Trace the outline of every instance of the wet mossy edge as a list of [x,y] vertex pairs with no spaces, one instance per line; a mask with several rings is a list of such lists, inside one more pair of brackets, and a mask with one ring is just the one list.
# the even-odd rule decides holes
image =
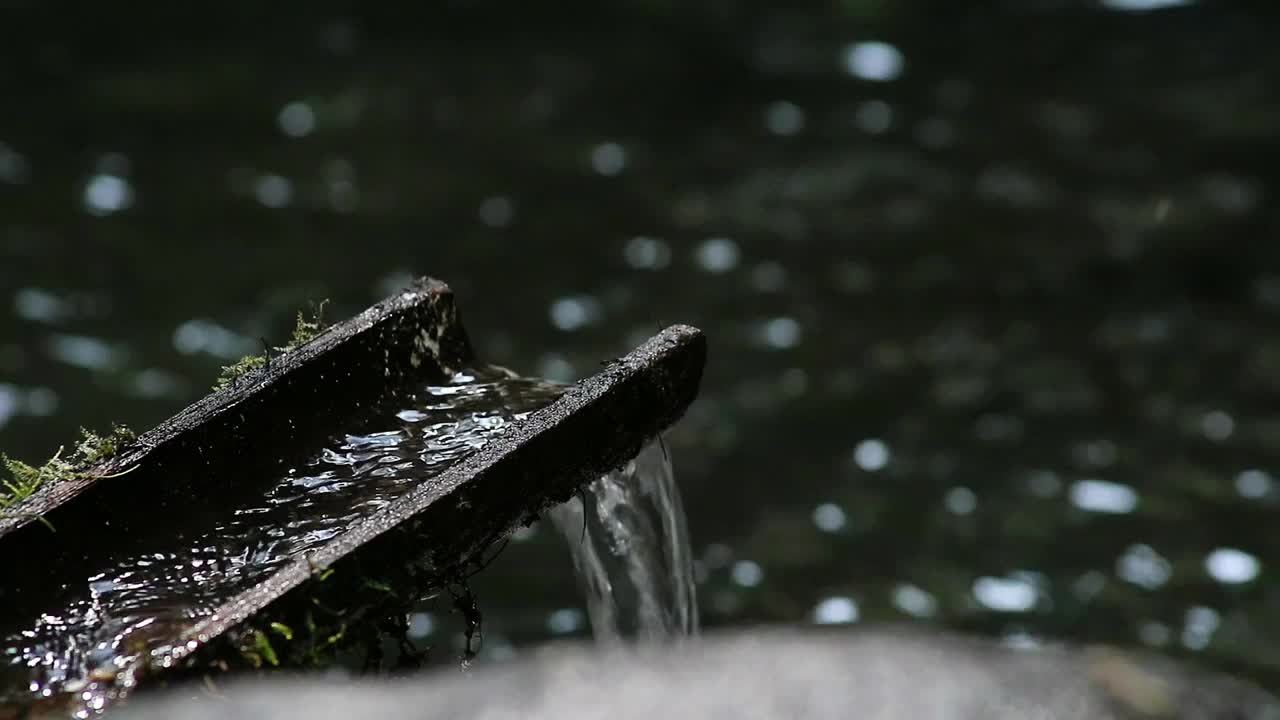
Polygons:
[[[358,371],[355,360],[384,369],[380,376],[368,380],[387,386],[399,384],[405,376],[443,376],[474,361],[470,344],[462,329],[449,287],[436,279],[421,278],[402,291],[350,319],[324,327],[318,310],[309,318],[301,313],[291,341],[271,352],[249,357],[225,368],[215,390],[147,432],[139,435],[121,426],[104,435],[85,430],[69,455],[60,452],[40,467],[5,457],[6,484],[0,485],[0,538],[35,522],[56,528],[60,524],[54,515],[101,480],[115,478],[174,455],[179,446],[209,440],[209,425],[236,426],[233,416],[257,405],[272,405],[275,396],[286,396],[301,375],[330,373],[354,376]],[[370,338],[353,351],[351,340]]]

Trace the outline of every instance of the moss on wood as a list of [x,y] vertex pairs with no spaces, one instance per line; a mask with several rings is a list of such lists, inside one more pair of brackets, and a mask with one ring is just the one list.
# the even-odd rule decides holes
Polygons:
[[90,467],[116,455],[125,447],[137,439],[136,433],[124,425],[114,425],[109,433],[101,434],[82,428],[79,439],[68,456],[64,457],[63,446],[42,465],[38,467],[0,453],[0,462],[10,477],[0,477],[0,516],[47,484],[59,482],[83,476]]
[[[328,327],[323,319],[324,309],[328,301],[324,300],[318,304],[309,319],[304,312],[298,311],[295,325],[289,341],[285,345],[274,347],[274,352],[281,354],[288,353],[309,342],[323,332]],[[272,355],[271,348],[262,354],[245,356],[233,364],[224,367],[214,387],[216,391],[233,384],[248,373],[269,366]]]

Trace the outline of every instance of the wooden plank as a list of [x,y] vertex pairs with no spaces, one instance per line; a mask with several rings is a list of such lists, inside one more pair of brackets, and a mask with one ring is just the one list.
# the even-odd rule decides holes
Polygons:
[[[463,584],[479,551],[604,472],[624,462],[681,415],[697,393],[706,352],[704,336],[696,329],[675,325],[590,378],[568,388],[558,400],[514,424],[475,453],[372,513],[360,516],[329,541],[291,559],[256,583],[183,621],[148,627],[145,648],[107,674],[92,673],[61,685],[76,692],[49,698],[46,709],[80,711],[90,702],[116,700],[162,670],[234,663],[270,623],[310,629],[310,641],[280,642],[279,654],[285,665],[315,661],[315,638],[373,631],[380,618],[396,617],[426,591]],[[435,281],[425,281],[273,361],[272,366],[187,408],[73,487],[56,488],[35,504],[60,530],[54,533],[31,521],[8,525],[0,558],[0,635],[51,609],[100,570],[105,558],[126,555],[194,522],[228,511],[263,487],[241,478],[274,476],[319,448],[329,434],[379,407],[402,386],[442,381],[475,362],[447,287]],[[331,617],[313,618],[316,606],[344,608]],[[135,465],[139,469],[121,477],[108,477]]]
[[223,605],[216,613],[186,629],[170,650],[153,656],[152,666],[165,667],[178,664],[201,646],[320,574],[334,573],[328,581],[312,584],[273,612],[286,625],[295,625],[321,595],[332,605],[339,597],[346,605],[381,605],[383,589],[365,587],[367,579],[417,595],[461,578],[482,550],[515,528],[532,522],[547,508],[568,499],[578,489],[637,455],[642,447],[679,418],[696,396],[705,359],[705,338],[695,327],[671,326],[600,373],[570,387],[564,395],[456,465],[360,523],[311,555],[297,558],[273,576]]
[[[458,316],[451,289],[440,281],[424,277],[399,294],[346,321],[334,325],[309,342],[272,360],[268,367],[248,373],[235,382],[199,400],[140,437],[136,443],[69,480],[50,483],[0,517],[0,538],[25,527],[47,535],[46,528],[31,526],[40,516],[76,535],[95,532],[107,521],[121,522],[120,516],[107,517],[99,508],[107,499],[115,510],[156,507],[175,495],[208,489],[175,487],[172,468],[188,464],[196,457],[212,473],[220,464],[239,466],[252,461],[254,452],[264,450],[270,463],[276,449],[332,427],[333,419],[346,417],[379,401],[383,396],[414,378],[442,378],[475,360]],[[23,542],[35,545],[58,541],[54,538],[27,536]],[[266,448],[263,437],[276,441]]]

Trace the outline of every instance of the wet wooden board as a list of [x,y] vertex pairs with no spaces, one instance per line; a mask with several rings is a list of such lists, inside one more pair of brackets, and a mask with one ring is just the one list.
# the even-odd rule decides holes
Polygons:
[[[0,538],[6,545],[58,543],[59,537],[30,537],[50,533],[35,520],[41,517],[75,535],[92,532],[103,523],[102,502],[121,509],[135,503],[159,509],[174,491],[203,492],[209,489],[175,486],[171,469],[195,462],[214,470],[220,463],[230,467],[257,461],[273,462],[276,450],[332,428],[335,418],[344,418],[374,403],[399,386],[416,378],[442,378],[475,360],[458,316],[451,290],[443,283],[426,277],[399,294],[329,328],[308,343],[272,359],[269,366],[243,375],[238,381],[199,400],[145,434],[119,454],[87,469],[75,479],[50,483],[0,517]],[[28,536],[22,539],[4,537],[21,529]]]
[[[265,581],[226,603],[210,619],[191,625],[168,654],[153,659],[161,665],[175,664],[204,644],[310,579],[333,569],[337,584],[352,584],[348,591],[328,594],[355,597],[356,585],[369,578],[396,578],[389,584],[429,586],[434,580],[446,580],[481,551],[513,529],[533,521],[546,508],[569,499],[577,489],[636,456],[645,444],[677,420],[696,396],[705,360],[705,338],[699,330],[686,326],[672,326],[598,374],[570,387],[565,394],[458,464],[364,520],[316,552],[300,557]],[[419,579],[397,582],[407,570]]]
[[[113,676],[95,679],[85,694],[118,699],[170,668],[206,667],[200,659],[235,657],[245,637],[275,620],[303,626],[320,595],[329,606],[358,607],[361,612],[333,621],[341,627],[398,611],[426,590],[457,581],[479,551],[608,470],[622,464],[680,416],[696,396],[705,359],[705,339],[697,329],[675,325],[577,385],[445,472],[350,525],[344,532],[186,624],[166,629],[160,645]],[[336,428],[376,409],[399,388],[415,383],[442,381],[475,361],[447,286],[426,280],[274,361],[272,365],[200,401],[141,437],[141,441],[70,487],[60,487],[34,504],[60,530],[52,533],[38,523],[9,520],[0,539],[9,551],[0,554],[0,612],[24,616],[67,589],[63,582],[109,550],[129,547],[139,534],[149,535],[234,505],[238,477],[287,469]],[[56,697],[43,707],[59,715],[67,707]],[[370,578],[402,594],[370,589]],[[108,476],[136,466],[136,470],[118,478]]]

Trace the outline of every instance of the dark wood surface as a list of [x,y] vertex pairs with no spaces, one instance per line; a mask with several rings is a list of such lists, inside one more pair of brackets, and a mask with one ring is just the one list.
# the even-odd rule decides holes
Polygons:
[[[171,495],[175,467],[196,463],[208,466],[245,464],[260,449],[268,454],[316,432],[326,432],[338,420],[378,401],[389,392],[415,378],[438,378],[475,361],[458,316],[451,290],[443,283],[426,277],[400,293],[343,322],[332,325],[309,343],[273,358],[268,366],[246,374],[235,382],[202,398],[138,438],[137,442],[71,480],[50,483],[0,517],[0,539],[20,529],[49,534],[35,519],[44,517],[64,535],[78,536],[92,533],[119,512],[162,511],[163,501]],[[28,544],[46,544],[55,538],[25,538]],[[272,439],[271,447],[261,447],[265,438]],[[201,494],[210,488],[189,488]],[[18,544],[15,537],[4,542]]]
[[[607,471],[624,463],[682,415],[697,394],[706,355],[705,337],[695,328],[674,325],[603,368],[439,476],[356,521],[333,540],[290,563],[201,618],[173,628],[171,641],[121,676],[150,681],[160,669],[198,666],[201,657],[231,657],[248,632],[276,620],[297,626],[310,625],[315,600],[358,611],[333,620],[334,627],[352,627],[396,614],[426,591],[462,582],[482,550]],[[139,442],[78,480],[42,492],[24,510],[46,516],[57,532],[29,519],[7,518],[0,527],[0,606],[10,621],[50,609],[81,565],[114,549],[128,548],[138,534],[149,535],[234,505],[238,478],[277,470],[300,458],[337,427],[377,408],[383,399],[412,381],[440,379],[476,362],[447,285],[424,279],[412,288],[369,309],[194,404],[142,436]],[[303,646],[281,647],[283,665],[296,661]],[[116,698],[132,690],[132,684],[108,692]],[[396,592],[371,591],[369,579]]]

